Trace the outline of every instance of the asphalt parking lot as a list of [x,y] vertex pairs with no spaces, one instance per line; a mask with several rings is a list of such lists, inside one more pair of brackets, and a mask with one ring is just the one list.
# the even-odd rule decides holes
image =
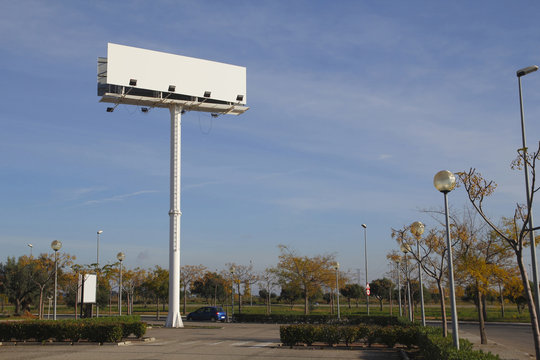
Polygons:
[[0,359],[18,360],[41,359],[52,359],[103,360],[107,359],[122,360],[134,359],[147,360],[184,359],[204,360],[211,359],[281,359],[285,360],[312,359],[371,359],[375,360],[392,359],[400,359],[398,352],[393,349],[360,350],[310,349],[279,347],[279,325],[259,324],[235,324],[187,323],[185,328],[173,329],[157,327],[148,330],[146,336],[155,338],[155,341],[134,341],[130,344],[122,346],[115,345],[75,344],[16,345],[0,346]]

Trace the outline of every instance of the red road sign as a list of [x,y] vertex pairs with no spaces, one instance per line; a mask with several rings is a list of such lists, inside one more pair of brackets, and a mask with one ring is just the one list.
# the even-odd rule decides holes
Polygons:
[[370,288],[366,289],[366,292],[367,296],[370,296],[370,289],[368,289]]

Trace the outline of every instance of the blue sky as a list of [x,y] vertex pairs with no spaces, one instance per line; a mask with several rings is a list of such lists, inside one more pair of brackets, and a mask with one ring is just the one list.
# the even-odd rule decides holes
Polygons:
[[[387,269],[385,254],[397,246],[390,236],[391,229],[419,220],[435,226],[419,209],[441,207],[443,198],[432,186],[433,174],[442,169],[457,171],[475,167],[499,184],[495,197],[489,201],[489,212],[496,218],[513,213],[514,203],[524,201],[523,174],[508,167],[521,145],[516,70],[540,62],[539,4],[535,2],[477,1],[334,1],[0,1],[0,64],[2,71],[0,126],[0,231],[1,260],[30,252],[27,243],[34,243],[34,253],[50,251],[49,243],[57,238],[80,263],[95,262],[97,229],[104,230],[100,246],[100,262],[113,262],[118,251],[125,251],[127,267],[168,266],[169,154],[169,111],[156,109],[144,114],[133,107],[119,106],[114,113],[106,113],[96,94],[97,57],[105,55],[108,42],[246,66],[249,111],[240,116],[222,116],[214,120],[205,113],[187,112],[182,120],[182,264],[203,264],[211,269],[222,269],[227,262],[252,263],[258,271],[277,262],[278,244],[287,244],[302,254],[334,253],[344,269],[363,268],[363,223],[367,223],[370,278],[381,276]],[[528,141],[533,148],[540,135],[540,72],[523,78]],[[460,210],[466,202],[462,188],[450,193],[451,206]]]

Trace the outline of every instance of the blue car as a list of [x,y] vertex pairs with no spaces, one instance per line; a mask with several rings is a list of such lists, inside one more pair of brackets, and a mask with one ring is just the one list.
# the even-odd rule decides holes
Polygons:
[[188,314],[186,318],[188,320],[200,320],[221,321],[225,321],[227,316],[222,307],[211,307],[204,307],[200,308],[195,311]]

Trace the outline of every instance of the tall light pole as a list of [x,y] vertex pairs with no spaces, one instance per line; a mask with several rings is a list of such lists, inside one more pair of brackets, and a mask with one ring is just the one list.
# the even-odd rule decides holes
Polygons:
[[400,267],[401,257],[399,257],[396,263],[397,267],[397,272],[398,290],[398,295],[399,313],[400,318],[402,316],[402,312],[401,293],[401,288],[400,277],[401,279],[400,272]]
[[447,194],[454,189],[456,182],[455,175],[451,172],[447,170],[442,170],[437,173],[434,178],[434,185],[436,189],[444,194],[444,200],[446,224],[447,251],[448,253],[448,271],[450,291],[451,308],[453,332],[453,345],[459,350],[459,341],[458,326],[457,309],[455,295],[455,289],[453,269],[452,251],[449,227],[449,215]]
[[400,246],[401,251],[404,253],[405,261],[405,268],[407,287],[407,299],[408,303],[409,321],[413,322],[412,305],[411,299],[410,282],[408,270],[408,261],[407,252],[411,252],[411,248],[409,244],[405,243],[402,239]]
[[337,318],[339,322],[340,320],[340,306],[339,287],[339,262],[336,262],[335,264],[336,278],[336,283],[337,309]]
[[99,252],[100,236],[103,232],[103,230],[98,230],[97,233],[97,244],[96,269],[96,317],[99,317],[99,306],[97,301],[98,295],[99,278],[98,274],[99,266]]
[[[365,224],[360,225],[364,228],[365,251],[365,270],[366,284],[366,288],[367,290],[369,286],[368,277],[368,265],[367,246],[367,225]],[[366,291],[366,301],[367,315],[371,314],[370,313],[369,308],[369,296]]]
[[233,322],[234,310],[234,278],[235,268],[233,265],[230,270],[231,278],[231,313],[230,322]]
[[125,254],[123,252],[119,252],[117,255],[117,259],[119,260],[120,264],[120,269],[119,288],[119,316],[123,315],[122,314],[122,293],[123,289],[122,284],[122,263],[125,258]]
[[534,287],[535,291],[534,292],[537,317],[540,316],[540,300],[538,276],[537,266],[536,247],[534,240],[533,221],[532,207],[530,195],[529,180],[528,165],[526,160],[527,158],[527,151],[525,129],[524,118],[523,101],[522,94],[521,77],[533,72],[537,71],[539,67],[535,65],[518,70],[516,74],[518,78],[519,94],[520,105],[521,123],[522,142],[523,148],[521,149],[523,153],[523,165],[525,177],[525,182],[527,202],[527,208],[529,216],[528,222],[529,230],[529,241],[531,245],[531,258],[533,278]]
[[97,233],[97,248],[96,263],[99,268],[99,252],[100,236],[103,232],[103,230],[98,230]]
[[30,258],[32,258],[32,254],[33,244],[29,243],[27,245],[30,249]]
[[58,262],[57,251],[61,249],[62,245],[62,243],[58,240],[54,240],[51,244],[51,248],[54,250],[55,254],[55,273],[54,294],[54,300],[53,315],[53,319],[56,320],[57,308],[57,278]]
[[420,290],[421,308],[421,312],[422,326],[426,326],[425,316],[424,299],[423,291],[422,274],[422,270],[420,257],[419,242],[421,236],[424,232],[425,227],[423,223],[416,221],[410,226],[411,233],[415,236],[416,240],[417,249],[418,271],[419,284]]

